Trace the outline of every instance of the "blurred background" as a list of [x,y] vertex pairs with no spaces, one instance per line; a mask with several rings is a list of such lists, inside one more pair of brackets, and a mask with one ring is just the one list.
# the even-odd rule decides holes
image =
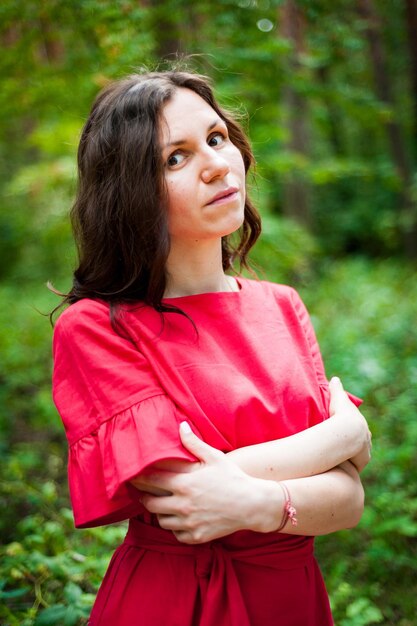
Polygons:
[[378,624],[409,626],[417,623],[417,0],[119,0],[3,0],[0,7],[0,137],[0,191],[0,413],[1,509],[0,621],[4,626],[85,625],[95,593],[113,549],[125,533],[125,525],[74,532],[67,491],[65,436],[50,396],[52,330],[46,315],[60,300],[46,289],[48,279],[61,291],[69,289],[75,256],[67,217],[76,185],[75,155],[80,131],[96,92],[110,80],[145,67],[164,67],[178,55],[190,55],[189,66],[212,77],[220,103],[239,112],[249,133],[257,160],[256,178],[250,182],[251,192],[264,218],[264,234],[252,257],[260,276],[297,287],[310,310],[329,375],[339,374],[348,390],[364,398],[364,410],[374,434],[373,462],[363,473],[367,496],[366,511],[358,528],[318,539],[317,548],[338,626]]

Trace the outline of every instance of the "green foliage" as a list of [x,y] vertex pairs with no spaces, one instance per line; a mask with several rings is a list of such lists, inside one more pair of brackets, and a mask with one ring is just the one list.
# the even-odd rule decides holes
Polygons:
[[[357,529],[318,539],[318,553],[331,597],[336,623],[345,626],[376,624],[411,626],[414,621],[417,573],[417,472],[415,463],[417,355],[417,292],[415,271],[394,261],[375,263],[362,259],[322,264],[320,274],[315,276],[311,266],[305,274],[304,255],[292,252],[289,258],[301,263],[297,279],[303,283],[302,294],[311,311],[329,374],[341,376],[346,388],[364,398],[364,411],[370,423],[374,439],[373,461],[363,474],[367,497],[366,513]],[[5,625],[72,624],[79,626],[85,623],[95,593],[111,553],[124,534],[124,525],[74,532],[66,487],[65,466],[65,444],[58,418],[50,402],[50,330],[48,321],[27,305],[31,300],[39,305],[39,286],[34,299],[31,289],[22,294],[13,286],[3,290],[1,295],[14,305],[7,313],[12,323],[6,324],[6,310],[2,313],[1,336],[4,384],[2,393],[4,446],[1,451],[2,471],[0,506],[3,512],[0,530],[4,543],[0,563],[0,619]],[[271,252],[271,237],[276,247],[285,231],[267,219],[267,236],[258,251],[260,258],[271,259],[266,274],[274,280],[286,280],[290,271],[287,259],[283,262]],[[294,239],[301,246],[307,241],[298,235]],[[41,306],[50,305],[52,296],[47,296]]]
[[0,308],[0,348],[2,356],[0,363],[0,427],[3,438],[0,450],[7,450],[8,442],[17,438],[28,442],[33,435],[32,429],[41,428],[47,423],[50,428],[55,422],[55,432],[57,434],[59,426],[54,409],[51,405],[49,395],[51,368],[51,329],[46,318],[39,313],[49,311],[56,303],[56,298],[47,292],[46,286],[38,283],[36,297],[29,289],[21,288],[19,283],[0,287],[1,301],[7,305]]
[[[359,19],[353,3],[343,0],[335,4],[322,0],[309,0],[298,4],[303,15],[302,52],[294,53],[294,43],[284,36],[281,25],[284,2],[228,0],[190,2],[186,0],[166,0],[155,4],[88,0],[4,1],[1,9],[3,42],[0,71],[4,79],[0,99],[0,157],[5,171],[0,176],[0,188],[6,198],[0,206],[1,270],[3,274],[24,263],[25,251],[45,227],[51,230],[43,248],[52,253],[45,263],[56,264],[54,248],[69,247],[62,216],[74,188],[74,154],[80,130],[95,92],[110,79],[143,67],[160,65],[160,54],[173,59],[172,49],[194,56],[189,64],[213,77],[222,101],[228,104],[244,103],[250,114],[250,130],[265,190],[265,209],[282,214],[287,184],[308,185],[309,213],[322,250],[330,254],[353,250],[375,255],[398,253],[403,248],[401,203],[405,190],[415,206],[412,138],[416,136],[408,62],[407,33],[400,10],[394,21],[382,1],[375,4],[381,15],[381,38],[386,44],[387,74],[393,101],[380,101],[375,93],[372,61],[369,55],[363,20]],[[388,124],[397,124],[403,129],[405,159],[410,161],[410,178],[407,191],[388,139]],[[306,127],[305,141],[296,147],[291,140],[291,119]],[[302,114],[288,104],[288,92],[303,99]]]
[[282,283],[298,281],[305,283],[312,275],[315,262],[319,257],[320,251],[317,243],[306,230],[292,220],[284,219],[272,214],[265,214],[262,218],[263,231],[260,242],[256,246],[251,257],[254,269],[258,270],[260,279],[264,276],[264,269],[269,273],[272,267],[277,281]]
[[[175,48],[194,55],[189,64],[213,77],[223,105],[248,113],[247,122],[257,161],[258,182],[252,191],[264,215],[264,234],[253,254],[254,261],[273,280],[298,285],[311,311],[329,374],[339,374],[349,390],[364,398],[364,409],[374,433],[373,462],[364,474],[368,505],[358,529],[319,539],[318,548],[338,626],[364,626],[370,624],[409,626],[415,623],[417,507],[415,454],[417,401],[417,294],[415,269],[398,260],[403,252],[401,200],[405,191],[416,205],[417,135],[403,4],[394,11],[384,2],[375,0],[387,62],[386,75],[392,91],[391,101],[379,101],[363,23],[351,1],[305,0],[298,2],[305,28],[299,54],[282,31],[282,0],[227,0],[209,1],[166,0],[156,3],[101,0],[6,0],[1,3],[0,108],[0,294],[0,424],[1,506],[0,620],[5,626],[84,625],[110,555],[126,530],[122,526],[74,532],[66,485],[64,432],[50,398],[51,329],[45,316],[59,301],[44,286],[49,279],[63,292],[68,288],[75,255],[67,215],[76,186],[76,149],[80,131],[95,93],[109,80],[147,65],[155,66]],[[307,189],[310,230],[296,222],[285,204],[289,183]],[[408,191],[390,147],[387,129],[395,123],[402,131],[410,172]],[[294,146],[292,134],[295,113],[297,123],[307,127],[304,145]],[[302,115],[289,105],[289,93],[302,105]]]
[[[360,258],[347,263],[329,263],[315,289],[307,289],[304,296],[314,313],[314,320],[329,375],[339,375],[347,388],[364,399],[364,412],[370,424],[374,440],[373,461],[363,474],[368,502],[359,529],[320,540],[320,552],[327,580],[331,589],[335,613],[346,626],[383,622],[387,624],[412,624],[415,614],[417,546],[417,470],[415,462],[415,443],[417,439],[417,396],[415,391],[417,380],[417,288],[416,273],[393,261],[376,264]],[[357,617],[352,607],[353,601],[363,608]],[[339,559],[341,547],[350,553]],[[368,612],[370,621],[360,621]]]
[[21,538],[9,544],[2,550],[2,565],[0,569],[0,618],[3,624],[26,626],[33,625],[59,624],[73,626],[86,624],[97,588],[107,566],[110,553],[115,545],[121,542],[126,529],[122,526],[86,532],[81,542],[73,530],[71,511],[64,508],[55,512],[53,521],[39,514],[28,516],[17,527],[16,536]]
[[[13,423],[11,441],[17,436],[19,440],[1,453],[2,469],[2,478],[0,482],[0,503],[2,514],[0,529],[3,545],[0,551],[0,622],[6,626],[34,626],[50,624],[58,625],[81,626],[86,623],[96,591],[106,569],[110,555],[116,545],[121,542],[126,530],[125,525],[115,525],[111,527],[91,529],[80,533],[74,531],[72,512],[68,507],[65,442],[61,430],[57,433],[58,417],[49,402],[49,416],[41,421],[49,427],[35,429],[31,423],[27,424],[25,432],[16,432],[22,428]],[[29,396],[25,398],[26,416],[38,423],[39,417]],[[49,391],[49,382],[44,382],[43,391]],[[47,341],[48,329],[44,327],[44,339]]]

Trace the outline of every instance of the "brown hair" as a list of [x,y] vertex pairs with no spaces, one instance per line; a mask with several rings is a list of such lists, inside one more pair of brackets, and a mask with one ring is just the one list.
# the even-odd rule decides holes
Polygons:
[[[168,71],[133,75],[110,84],[97,96],[81,135],[78,153],[79,178],[77,196],[71,212],[72,225],[80,262],[74,273],[73,286],[60,305],[73,303],[85,297],[101,299],[110,302],[113,317],[120,304],[140,301],[150,305],[159,311],[181,311],[176,308],[162,303],[166,283],[165,270],[170,244],[167,223],[167,203],[159,138],[159,122],[162,109],[178,88],[191,89],[207,102],[226,123],[231,141],[240,149],[247,173],[254,160],[249,143],[239,124],[217,104],[208,80],[200,75],[179,71]],[[248,198],[245,203],[244,220],[235,244],[229,235],[222,239],[223,269],[229,269],[237,259],[240,266],[247,267],[247,254],[259,236],[261,228],[259,215]]]

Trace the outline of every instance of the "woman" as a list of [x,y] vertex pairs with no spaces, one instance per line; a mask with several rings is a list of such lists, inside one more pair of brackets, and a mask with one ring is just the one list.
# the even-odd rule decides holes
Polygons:
[[69,478],[76,525],[83,528],[130,518],[128,536],[115,553],[102,585],[89,622],[90,626],[273,626],[325,626],[332,623],[327,596],[313,553],[313,536],[356,525],[363,509],[363,490],[357,473],[369,460],[369,432],[365,421],[336,379],[328,386],[314,333],[302,302],[292,288],[225,274],[237,261],[245,267],[247,254],[260,232],[260,218],[246,194],[245,179],[253,158],[240,126],[217,104],[205,78],[181,71],[131,76],[108,86],[96,99],[82,134],[79,150],[79,189],[72,216],[80,257],[72,289],[63,301],[70,304],[57,322],[54,339],[54,399],[66,427],[70,447]]

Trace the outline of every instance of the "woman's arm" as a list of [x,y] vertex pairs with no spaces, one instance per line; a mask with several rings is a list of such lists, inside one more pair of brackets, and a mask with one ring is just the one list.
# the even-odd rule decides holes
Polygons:
[[[331,395],[330,410],[332,417],[319,424],[294,435],[284,438],[240,448],[227,453],[227,457],[246,473],[253,477],[277,481],[307,477],[324,473],[348,460],[350,460],[359,472],[363,469],[370,460],[371,442],[371,435],[366,421],[360,412],[347,396],[339,379],[333,378],[330,382],[330,391]],[[173,472],[190,472],[193,466],[186,462],[162,461],[156,465],[154,469],[161,469]],[[155,495],[165,495],[157,487],[142,483],[139,476],[133,481],[136,487],[145,491],[150,491]]]
[[[315,476],[293,480],[286,480],[285,483],[291,495],[291,501],[297,512],[297,525],[293,526],[288,518],[282,532],[290,534],[299,534],[317,536],[331,533],[342,529],[351,528],[358,524],[362,516],[364,505],[364,491],[357,471],[350,462],[345,462],[328,472]],[[273,512],[271,512],[271,526],[273,518]]]
[[[142,496],[142,503],[151,512],[157,515],[161,527],[173,531],[178,540],[185,543],[203,543],[244,529],[262,532],[273,532],[279,528],[285,506],[285,493],[278,482],[249,476],[233,463],[228,456],[206,444],[183,426],[180,433],[185,447],[200,459],[199,463],[190,464],[190,471],[181,473],[164,470],[156,470],[140,478],[141,488],[154,487],[171,495],[158,497],[146,494]],[[358,523],[363,509],[363,491],[358,474],[352,464],[348,463],[316,476],[285,481],[290,492],[292,504],[297,510],[298,525],[293,527],[289,520],[281,530],[286,533],[308,535],[319,535],[354,526]]]
[[233,450],[227,454],[240,468],[253,477],[275,480],[281,480],[311,476],[325,472],[339,465],[349,459],[360,473],[370,459],[371,437],[366,420],[345,393],[341,381],[334,377],[330,382],[331,401],[330,408],[331,418],[313,427],[289,437]]
[[172,530],[179,540],[188,543],[198,543],[226,535],[244,528],[264,532],[276,530],[280,524],[284,503],[284,493],[277,481],[285,479],[298,513],[299,522],[295,528],[287,522],[282,532],[309,535],[325,534],[357,525],[363,509],[363,489],[356,469],[351,462],[343,462],[351,456],[362,468],[370,458],[370,435],[365,420],[344,392],[340,381],[334,378],[331,382],[331,419],[289,438],[247,447],[225,454],[207,445],[192,433],[185,422],[180,429],[183,445],[201,461],[194,463],[166,461],[133,479],[132,483],[140,490],[159,496],[143,495],[142,502],[149,511],[157,514],[162,527]]

